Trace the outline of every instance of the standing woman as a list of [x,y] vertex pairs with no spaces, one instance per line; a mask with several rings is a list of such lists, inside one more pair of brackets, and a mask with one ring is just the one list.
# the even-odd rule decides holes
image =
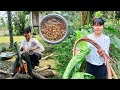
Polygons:
[[87,73],[89,73],[95,76],[96,79],[106,79],[107,73],[107,71],[103,56],[104,52],[108,54],[109,54],[110,40],[110,38],[104,34],[102,33],[104,28],[104,20],[101,18],[95,18],[93,22],[93,28],[94,32],[93,33],[88,35],[87,37],[93,40],[100,45],[103,50],[99,49],[101,50],[97,50],[97,48],[91,44],[89,42],[88,45],[89,46],[91,50],[90,55],[89,53],[86,57],[87,63]]
[[[93,28],[94,32],[91,34],[87,35],[87,38],[89,38],[93,40],[100,45],[102,49],[97,50],[97,48],[90,43],[88,43],[88,47],[89,47],[91,51],[86,57],[86,62],[87,60],[86,65],[86,72],[95,76],[95,79],[106,79],[107,73],[107,71],[103,56],[104,52],[109,55],[110,39],[109,37],[102,33],[104,28],[104,20],[101,18],[95,18],[93,21]],[[76,48],[75,53],[77,53],[80,51],[77,49]]]

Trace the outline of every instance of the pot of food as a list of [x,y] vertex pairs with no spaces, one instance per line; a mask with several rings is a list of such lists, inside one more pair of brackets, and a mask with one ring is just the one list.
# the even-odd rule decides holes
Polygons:
[[68,31],[68,27],[66,19],[62,16],[58,14],[52,13],[54,14],[49,14],[43,17],[40,22],[39,27],[39,32],[41,37],[48,43],[55,44],[60,42],[64,40],[67,35]]

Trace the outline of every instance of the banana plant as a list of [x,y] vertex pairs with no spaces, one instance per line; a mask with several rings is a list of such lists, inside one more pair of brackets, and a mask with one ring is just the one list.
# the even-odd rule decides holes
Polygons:
[[[77,47],[79,50],[80,48],[80,53],[76,54],[78,55],[73,56],[69,63],[68,64],[66,69],[64,73],[62,78],[65,79],[94,79],[94,76],[90,74],[83,72],[79,72],[81,65],[85,59],[85,56],[90,53],[90,50],[87,45],[87,42],[82,42],[78,44]],[[89,33],[88,32],[84,32],[82,29],[81,31],[77,30],[76,33],[76,41],[81,38],[87,37],[85,36]]]

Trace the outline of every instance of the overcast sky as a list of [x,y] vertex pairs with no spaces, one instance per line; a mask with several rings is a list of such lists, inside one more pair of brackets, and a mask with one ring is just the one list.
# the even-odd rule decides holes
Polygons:
[[7,16],[6,13],[6,11],[0,11],[0,16]]
[[6,19],[5,17],[7,17],[6,11],[0,11],[0,17],[4,17],[3,18]]

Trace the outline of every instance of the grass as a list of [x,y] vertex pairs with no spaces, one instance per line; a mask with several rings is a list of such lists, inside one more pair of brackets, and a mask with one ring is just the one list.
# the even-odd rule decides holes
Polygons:
[[[9,42],[9,36],[0,36],[0,51],[2,48],[3,47],[9,48],[9,44],[10,40]],[[15,42],[21,43],[20,42],[25,38],[23,36],[13,36],[14,43]]]
[[[9,47],[10,39],[9,41],[9,36],[0,36],[0,51],[3,46],[7,48]],[[21,42],[24,38],[24,36],[13,36],[13,40],[14,42],[18,42],[19,45]],[[48,44],[42,40],[42,38],[38,35],[32,36],[35,38],[41,43],[41,45],[42,43],[45,48]]]
[[[0,36],[0,43],[9,43],[10,41],[9,40],[9,36]],[[16,42],[21,42],[24,38],[24,36],[13,36],[13,38],[14,42],[18,41]]]
[[[0,43],[9,43],[10,41],[9,40],[9,36],[0,36]],[[16,42],[21,42],[24,38],[24,36],[13,36],[13,38],[14,42],[18,41]],[[36,36],[32,36],[35,38],[42,43],[42,44],[47,45],[42,39],[39,35],[34,35]]]
[[36,35],[35,35],[34,39],[35,38],[45,47],[49,46],[48,45],[41,37],[42,36]]
[[0,29],[0,35],[9,35],[9,31],[7,29],[1,28]]

